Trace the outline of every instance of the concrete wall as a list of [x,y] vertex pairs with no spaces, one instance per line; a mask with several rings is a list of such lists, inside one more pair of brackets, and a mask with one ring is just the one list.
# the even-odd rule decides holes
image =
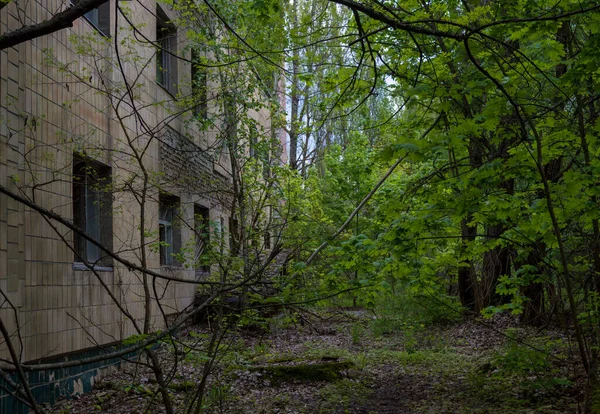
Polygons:
[[[164,185],[167,176],[186,164],[184,186],[170,184],[167,191],[180,199],[182,219],[193,223],[193,203],[209,208],[212,221],[228,215],[226,191],[230,180],[214,173],[215,164],[206,149],[206,142],[215,141],[216,131],[197,132],[186,120],[190,113],[173,116],[178,104],[171,95],[156,83],[154,49],[134,40],[129,24],[121,17],[118,35],[105,38],[85,19],[76,20],[72,28],[41,37],[0,52],[0,185],[29,198],[40,206],[69,220],[73,219],[71,174],[74,152],[85,150],[86,156],[111,167],[113,182],[113,250],[134,263],[140,263],[142,248],[147,255],[147,268],[182,278],[195,278],[194,269],[167,269],[160,266],[158,253],[147,245],[158,238],[158,185]],[[47,222],[42,215],[4,195],[0,195],[0,289],[17,310],[16,315],[6,302],[0,309],[1,316],[25,362],[119,341],[135,333],[132,324],[122,314],[102,284],[106,285],[118,302],[140,322],[144,315],[144,295],[141,275],[113,260],[113,268],[96,273],[74,267],[73,231],[55,222]],[[67,0],[16,0],[0,11],[0,29],[2,33],[48,19],[51,14],[68,6]],[[164,289],[162,304],[167,313],[176,313],[191,303],[195,290],[194,284],[159,282],[159,289]],[[120,1],[141,34],[155,40],[154,0],[139,2]],[[145,221],[141,220],[142,208],[136,198],[143,189],[143,169],[149,174],[148,196],[144,208]],[[190,76],[190,65],[180,61],[178,71],[183,93]],[[153,328],[164,325],[158,307],[153,305]],[[182,243],[188,242],[192,236],[191,231],[181,229]],[[6,343],[0,339],[0,357],[7,358]],[[125,79],[133,85],[131,97],[126,94]],[[115,15],[115,0],[111,0],[111,20]],[[146,240],[142,244],[140,227],[145,230]],[[17,332],[21,334],[23,348],[16,339]],[[183,46],[181,37],[178,48],[184,56]],[[114,43],[119,44],[119,54],[115,50]],[[163,128],[166,118],[170,127]]]

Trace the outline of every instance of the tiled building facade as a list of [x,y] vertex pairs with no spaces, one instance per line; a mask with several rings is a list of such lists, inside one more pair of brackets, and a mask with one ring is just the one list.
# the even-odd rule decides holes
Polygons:
[[[0,315],[23,362],[53,357],[123,340],[137,331],[118,306],[126,309],[139,323],[143,323],[146,309],[142,273],[130,270],[129,262],[176,279],[195,280],[208,270],[205,266],[182,266],[173,254],[182,247],[188,256],[198,255],[198,224],[228,223],[230,184],[228,154],[213,151],[219,133],[217,129],[200,130],[190,117],[209,116],[220,111],[210,100],[214,85],[205,85],[207,100],[184,112],[179,97],[193,92],[191,54],[181,34],[169,23],[172,11],[157,5],[155,0],[119,1],[124,13],[116,11],[117,2],[113,0],[74,23],[73,27],[31,40],[0,52],[0,185],[43,209],[58,214],[116,253],[115,257],[61,223],[4,194],[0,194],[0,290],[3,296]],[[3,33],[46,20],[71,4],[66,0],[15,1],[0,11],[0,29]],[[163,327],[163,314],[175,314],[192,303],[196,285],[156,278],[162,309],[153,301],[151,307],[153,329]],[[259,111],[251,114],[268,128],[268,113]],[[5,340],[0,340],[0,357],[8,359]],[[150,42],[162,45],[159,52]]]

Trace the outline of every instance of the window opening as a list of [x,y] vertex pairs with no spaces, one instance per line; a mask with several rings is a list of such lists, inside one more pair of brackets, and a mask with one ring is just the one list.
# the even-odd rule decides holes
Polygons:
[[179,252],[180,244],[180,236],[179,227],[176,222],[176,218],[178,213],[178,200],[176,197],[164,196],[161,195],[159,199],[159,236],[160,246],[159,250],[160,256],[160,264],[166,266],[175,266],[179,265],[174,256]]
[[206,251],[208,246],[210,229],[209,228],[209,209],[196,205],[194,207],[194,219],[195,241],[195,256],[194,261],[196,265],[196,270],[203,272],[210,272],[209,264],[203,263],[201,255]]
[[200,65],[200,60],[197,52],[192,50],[192,66],[191,70],[192,84],[192,93],[194,105],[193,113],[196,118],[202,119],[206,119],[208,115],[208,107],[207,103],[208,99],[207,92],[207,79],[206,68]]
[[220,252],[222,253],[224,252],[225,244],[225,222],[224,217],[221,216],[220,219],[220,245]]
[[258,139],[259,133],[257,128],[255,124],[250,127],[249,136],[249,156],[258,160]]
[[156,56],[156,69],[157,83],[163,87],[170,93],[174,95],[177,91],[177,61],[176,57],[177,51],[177,30],[172,24],[168,23],[167,17],[160,7],[157,7],[156,28],[157,49]]
[[233,218],[234,217],[229,217],[229,231],[230,235],[229,244],[230,254],[234,255],[238,254],[239,249],[240,231],[237,219]]
[[[110,192],[111,176],[111,168],[89,160],[85,160],[75,157],[73,171],[73,211],[74,223],[90,237],[112,250],[112,197]],[[105,256],[100,247],[80,234],[75,234],[75,250],[76,254],[75,261],[85,261],[92,264],[97,264],[106,266],[111,265],[111,259]]]
[[[110,1],[108,1],[84,14],[84,18],[96,28],[101,33],[106,36],[110,36]],[[77,4],[82,0],[72,0],[72,4]]]

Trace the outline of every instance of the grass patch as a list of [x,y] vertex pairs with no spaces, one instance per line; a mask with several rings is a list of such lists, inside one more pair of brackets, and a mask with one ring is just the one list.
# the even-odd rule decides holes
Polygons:
[[459,310],[461,305],[457,303],[456,298],[452,297],[441,296],[435,300],[428,296],[409,294],[402,291],[394,295],[385,295],[378,302],[378,304],[374,311],[377,316],[371,323],[371,331],[376,336],[382,336],[393,335],[413,329],[417,330],[426,326],[444,324],[458,322],[461,318],[461,312],[453,312],[453,309]]
[[176,392],[186,392],[191,390],[195,388],[197,384],[192,381],[182,381],[180,382],[172,382],[168,384],[168,388]]
[[564,343],[544,336],[523,338],[523,333],[516,329],[510,329],[505,332],[510,338],[504,346],[493,353],[488,362],[470,374],[471,393],[479,398],[490,403],[514,408],[543,410],[544,406],[563,393],[566,387],[571,387],[573,383],[568,379],[566,358],[562,354]]
[[334,381],[344,378],[344,372],[353,367],[355,365],[350,361],[343,361],[341,362],[328,362],[312,364],[286,365],[260,366],[250,368],[254,371],[258,370],[264,372],[277,382],[293,380],[308,381]]
[[351,408],[366,402],[372,391],[366,386],[363,383],[348,379],[343,379],[327,385],[320,390],[319,395],[322,399],[319,409],[320,413],[339,413],[350,412]]

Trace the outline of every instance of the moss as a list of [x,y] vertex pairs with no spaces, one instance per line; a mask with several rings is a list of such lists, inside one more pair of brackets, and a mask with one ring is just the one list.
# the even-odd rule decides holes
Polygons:
[[282,357],[277,357],[269,359],[266,362],[270,364],[282,363],[287,362],[292,362],[297,360],[297,358],[286,356],[280,356]]
[[600,386],[595,386],[593,390],[592,391],[591,412],[593,414],[600,414]]
[[193,382],[191,381],[184,381],[180,382],[171,382],[168,386],[168,388],[176,392],[185,392],[194,388],[197,385]]
[[330,362],[315,364],[287,365],[261,366],[252,368],[252,370],[262,371],[269,375],[273,379],[281,381],[290,380],[313,381],[333,381],[338,380],[344,377],[343,372],[355,365],[350,361],[344,361],[342,362]]
[[347,379],[343,379],[321,387],[318,393],[322,400],[320,407],[320,412],[350,412],[352,407],[358,404],[362,405],[367,401],[369,396],[374,393],[365,384]]

